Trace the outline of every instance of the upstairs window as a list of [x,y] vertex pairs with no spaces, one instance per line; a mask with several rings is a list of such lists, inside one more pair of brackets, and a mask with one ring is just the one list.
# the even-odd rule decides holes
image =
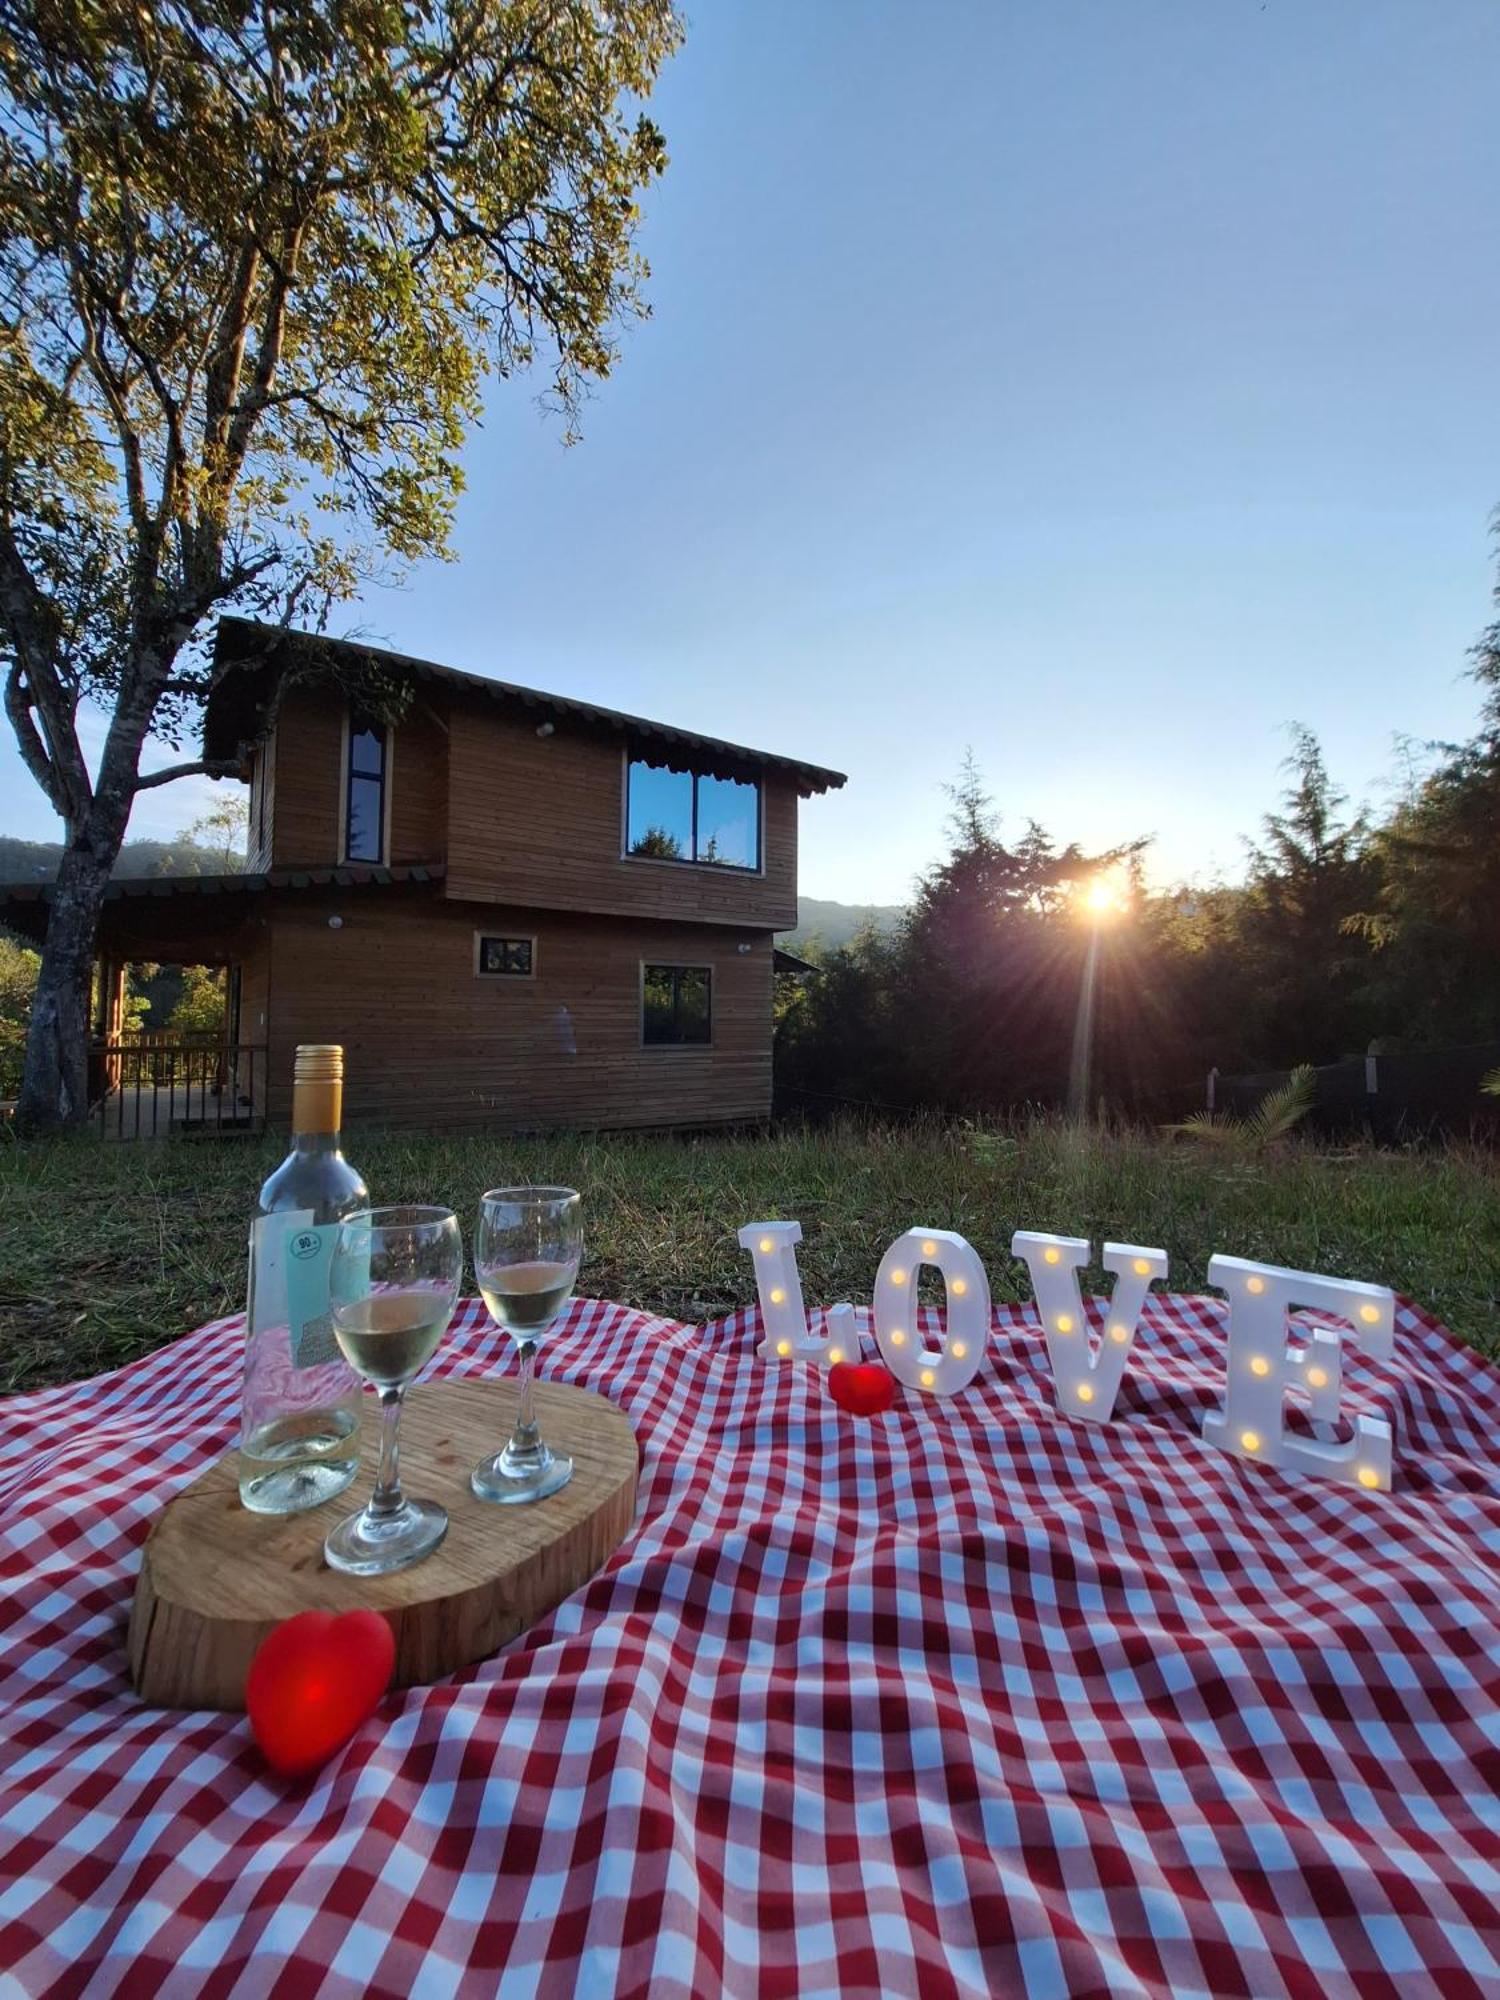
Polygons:
[[642,1002],[642,1040],[646,1046],[681,1046],[706,1045],[712,1042],[712,970],[707,966],[643,965]]
[[758,783],[671,769],[639,759],[630,760],[627,777],[626,850],[631,857],[719,866],[754,871],[760,867],[760,789]]
[[356,708],[350,711],[346,782],[345,861],[379,863],[383,860],[388,753],[386,725],[367,713]]

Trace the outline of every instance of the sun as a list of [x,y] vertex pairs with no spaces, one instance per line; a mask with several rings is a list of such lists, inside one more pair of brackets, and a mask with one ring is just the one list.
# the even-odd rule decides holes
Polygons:
[[1124,913],[1127,905],[1122,885],[1116,877],[1106,874],[1100,874],[1090,879],[1079,894],[1078,903],[1083,914],[1091,921],[1097,923],[1111,921]]

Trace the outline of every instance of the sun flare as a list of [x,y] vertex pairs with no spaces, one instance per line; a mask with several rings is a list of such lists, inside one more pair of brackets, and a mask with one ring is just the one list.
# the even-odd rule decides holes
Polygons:
[[1123,885],[1115,875],[1101,874],[1093,877],[1081,888],[1077,900],[1080,912],[1093,922],[1110,921],[1122,915],[1127,907],[1127,900]]

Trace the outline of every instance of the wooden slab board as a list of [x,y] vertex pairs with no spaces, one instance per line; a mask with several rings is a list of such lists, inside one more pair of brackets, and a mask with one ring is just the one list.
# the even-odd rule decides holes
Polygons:
[[638,1453],[630,1423],[614,1405],[594,1393],[560,1383],[536,1383],[537,1416],[545,1439],[575,1460],[574,1477],[561,1491],[529,1506],[501,1506],[479,1500],[468,1486],[472,1466],[504,1445],[514,1423],[516,1392],[513,1382],[465,1381],[419,1385],[409,1394],[400,1436],[402,1484],[412,1496],[438,1500],[449,1512],[450,1528],[440,1548],[417,1565],[381,1578],[353,1578],[329,1569],[321,1551],[328,1531],[369,1497],[379,1451],[374,1406],[366,1412],[360,1476],[337,1500],[293,1516],[255,1514],[239,1504],[235,1453],[211,1468],[168,1504],[146,1542],[130,1620],[128,1651],[132,1681],[145,1702],[161,1706],[243,1709],[246,1674],[257,1645],[276,1623],[301,1611],[373,1608],[387,1616],[396,1637],[395,1686],[422,1685],[487,1656],[539,1619],[601,1567],[629,1531],[634,1517]]

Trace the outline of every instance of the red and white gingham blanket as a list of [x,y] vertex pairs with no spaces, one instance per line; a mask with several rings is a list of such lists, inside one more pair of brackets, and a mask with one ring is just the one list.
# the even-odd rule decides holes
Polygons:
[[[222,1321],[118,1374],[0,1406],[0,1993],[263,1996],[592,1996],[947,1995],[1457,1996],[1500,1993],[1500,1379],[1433,1322],[1403,1308],[1388,1368],[1349,1356],[1348,1401],[1393,1419],[1397,1485],[1389,1496],[1292,1480],[1204,1446],[1198,1424],[1222,1394],[1223,1326],[1216,1302],[1173,1298],[1148,1304],[1115,1423],[1085,1428],[1057,1416],[1040,1331],[1025,1308],[998,1309],[986,1368],[950,1402],[906,1393],[874,1420],[841,1413],[814,1369],[757,1362],[755,1314],[695,1328],[580,1300],[546,1350],[546,1373],[602,1390],[628,1411],[644,1451],[637,1528],[604,1571],[499,1657],[441,1685],[394,1695],[315,1781],[289,1787],[267,1776],[243,1717],[144,1709],[127,1685],[123,1643],[138,1552],[156,1509],[233,1441],[241,1325]],[[434,1371],[461,1376],[500,1366],[500,1340],[467,1304]]]

